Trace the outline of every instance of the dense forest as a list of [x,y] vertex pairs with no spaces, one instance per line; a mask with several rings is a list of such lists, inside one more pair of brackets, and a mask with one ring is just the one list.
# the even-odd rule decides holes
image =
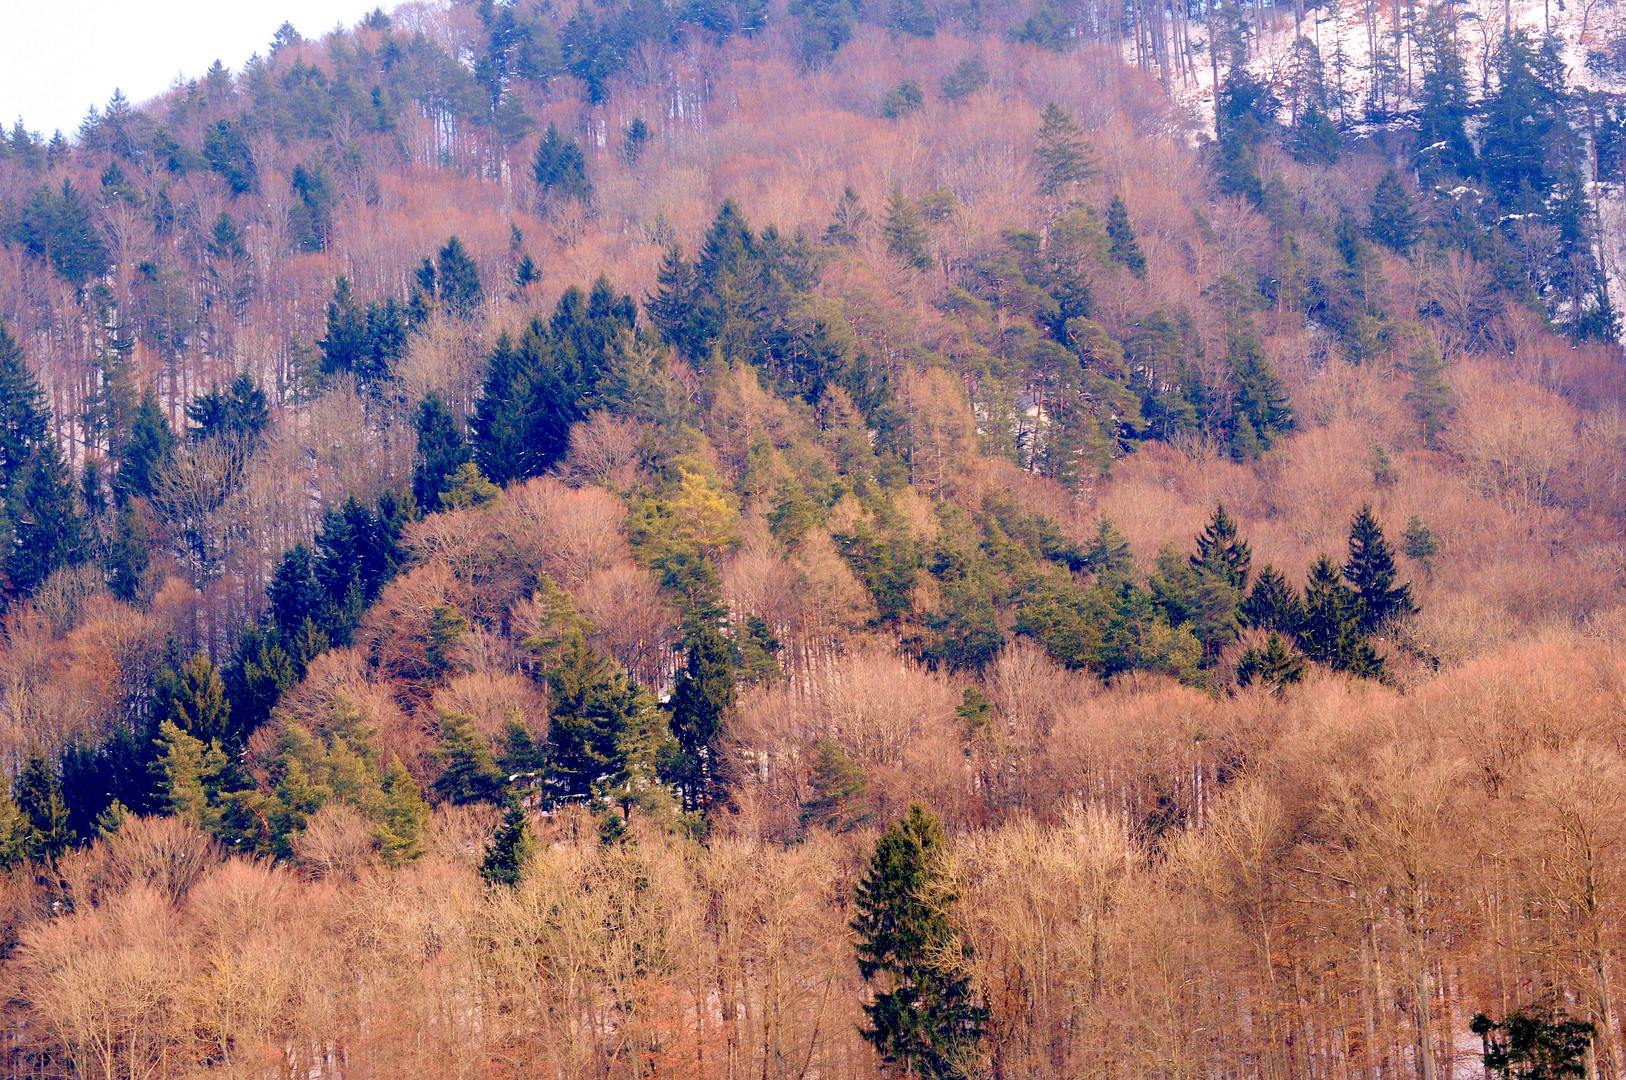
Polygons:
[[238,72],[218,65],[147,103],[116,96],[71,134],[14,127],[0,142],[0,1064],[6,1077],[1058,1078],[1626,1078],[1626,394],[1617,303],[1626,251],[1626,7],[1477,0],[1010,0],[593,0],[424,0],[309,40],[288,25]]

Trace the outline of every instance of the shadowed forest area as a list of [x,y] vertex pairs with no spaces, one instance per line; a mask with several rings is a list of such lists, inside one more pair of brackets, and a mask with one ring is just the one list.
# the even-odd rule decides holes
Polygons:
[[0,1058],[6,1077],[1043,1078],[1626,1078],[1620,995],[1626,992],[1626,393],[1615,303],[1626,133],[1626,9],[1583,5],[892,0],[546,2],[429,0],[308,40],[289,25],[239,73],[216,67],[149,103],[115,98],[69,135],[11,129],[0,155]]

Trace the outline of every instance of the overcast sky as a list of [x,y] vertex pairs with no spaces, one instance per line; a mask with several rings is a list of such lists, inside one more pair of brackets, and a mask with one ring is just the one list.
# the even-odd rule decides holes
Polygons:
[[265,53],[275,31],[286,19],[307,37],[321,36],[341,22],[349,27],[381,0],[0,0],[0,119],[7,131],[20,114],[28,128],[48,135],[57,128],[72,136],[91,105],[103,107],[116,88],[137,103],[163,92],[178,78],[199,78],[217,58],[236,73],[253,53]]

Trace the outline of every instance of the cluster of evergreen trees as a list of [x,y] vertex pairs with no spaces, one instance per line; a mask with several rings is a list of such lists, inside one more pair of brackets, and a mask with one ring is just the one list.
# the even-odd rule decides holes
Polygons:
[[[1406,173],[1391,169],[1379,182],[1366,212],[1331,221],[1307,219],[1279,178],[1262,174],[1257,148],[1273,139],[1304,163],[1331,167],[1345,153],[1344,133],[1358,118],[1339,81],[1330,81],[1317,46],[1304,37],[1295,42],[1292,74],[1282,94],[1249,71],[1244,38],[1230,41],[1231,66],[1218,95],[1214,161],[1222,190],[1247,196],[1272,220],[1282,247],[1294,257],[1263,289],[1273,299],[1289,299],[1338,332],[1356,358],[1373,351],[1385,328],[1372,290],[1379,280],[1370,240],[1405,256],[1459,250],[1488,267],[1503,297],[1539,310],[1576,338],[1614,339],[1620,329],[1598,254],[1596,210],[1583,179],[1590,167],[1576,119],[1582,100],[1567,82],[1561,39],[1513,27],[1496,43],[1483,87],[1476,97],[1459,27],[1464,15],[1450,4],[1429,5],[1405,30],[1421,70],[1414,97],[1404,109],[1397,104],[1399,80],[1375,68],[1364,119],[1388,128],[1384,153]],[[1322,262],[1305,258],[1298,241],[1316,233],[1337,256]],[[1599,181],[1623,179],[1617,157],[1598,158]],[[1608,149],[1615,115],[1606,101],[1600,145]]]

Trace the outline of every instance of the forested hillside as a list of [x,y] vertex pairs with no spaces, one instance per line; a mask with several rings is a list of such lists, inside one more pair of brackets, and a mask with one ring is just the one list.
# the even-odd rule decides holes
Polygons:
[[14,1077],[922,1077],[1622,1077],[1626,896],[1626,385],[1613,295],[1626,155],[1626,11],[1612,5],[1070,3],[607,1],[577,6],[430,0],[309,41],[289,26],[239,73],[217,66],[145,104],[116,97],[70,135],[13,128],[0,150],[0,1050]]

